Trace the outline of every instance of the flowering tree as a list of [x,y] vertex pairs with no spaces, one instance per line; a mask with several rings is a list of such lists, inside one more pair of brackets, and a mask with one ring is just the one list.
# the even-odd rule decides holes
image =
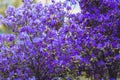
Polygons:
[[[53,77],[61,77],[68,80],[80,76],[82,72],[85,72],[87,77],[94,76],[94,80],[108,79],[107,77],[108,75],[110,80],[116,80],[119,67],[120,63],[120,50],[119,15],[119,2],[115,1],[99,0],[82,0],[78,1],[80,6],[81,8],[81,12],[74,14],[70,14],[69,11],[71,8],[67,3],[57,2],[52,1],[52,4],[43,6],[41,3],[32,3],[32,0],[23,0],[23,5],[17,8],[11,6],[7,8],[5,17],[0,17],[0,22],[11,28],[12,34],[1,34],[0,37],[0,75],[2,79],[8,79],[29,80],[33,79],[38,80],[50,80],[55,78]],[[71,0],[70,1],[73,6],[77,1]]]

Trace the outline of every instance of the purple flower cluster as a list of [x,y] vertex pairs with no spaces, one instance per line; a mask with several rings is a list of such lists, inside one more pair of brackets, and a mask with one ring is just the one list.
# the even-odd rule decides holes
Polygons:
[[[120,16],[119,14],[120,10],[119,5],[120,3],[116,1],[100,0],[82,0],[78,1],[82,11],[76,14],[71,14],[66,11],[72,9],[72,8],[66,4],[68,3],[56,2],[53,1],[53,4],[44,6],[40,3],[33,3],[32,4],[33,0],[23,0],[24,4],[17,8],[12,7],[14,6],[9,6],[7,10],[6,9],[6,14],[4,18],[2,17],[0,18],[0,22],[11,28],[12,32],[11,34],[1,34],[0,37],[0,75],[1,79],[16,80],[52,80],[58,77],[65,79],[69,79],[73,77],[75,78],[79,76],[85,71],[87,77],[94,76],[94,79],[106,79],[107,75],[112,79],[116,79],[118,73],[120,68],[120,35],[119,30]],[[77,1],[74,0],[70,0],[73,6]]]
[[[120,27],[119,25],[120,21],[120,17],[119,12],[120,14],[120,8],[119,6],[120,2],[117,0],[80,0],[79,3],[81,10],[82,17],[81,19],[83,20],[82,25],[82,27],[88,28],[88,33],[90,34],[88,39],[88,43],[86,42],[89,48],[88,49],[89,52],[88,52],[86,56],[88,60],[88,56],[89,58],[90,59],[88,61],[92,61],[92,64],[91,62],[89,63],[90,65],[89,70],[91,69],[91,65],[92,65],[92,69],[94,69],[93,73],[99,77],[99,79],[103,77],[106,80],[104,77],[104,74],[108,74],[110,79],[111,80],[112,80],[113,77],[116,80],[117,74],[119,71],[120,67],[119,64],[120,66],[119,60],[120,62],[120,58],[118,58],[118,57],[120,53]],[[98,73],[99,75],[99,76],[97,75]],[[91,47],[89,46],[92,45]],[[91,72],[93,71],[88,71]],[[86,45],[85,47],[87,47]],[[109,73],[106,73],[107,72]]]

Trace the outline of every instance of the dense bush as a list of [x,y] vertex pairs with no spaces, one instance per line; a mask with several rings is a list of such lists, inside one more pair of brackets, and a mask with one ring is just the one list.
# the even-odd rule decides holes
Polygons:
[[4,24],[11,28],[12,32],[11,34],[1,34],[0,37],[0,75],[2,79],[25,80],[35,79],[40,80],[48,80],[55,79],[55,77],[60,77],[64,79],[70,79],[75,78],[79,76],[85,71],[87,77],[93,76],[95,80],[100,80],[104,79],[104,80],[108,79],[108,75],[110,80],[116,80],[120,65],[120,43],[119,22],[120,24],[119,5],[120,3],[116,1],[100,0],[81,0],[79,1],[69,0],[71,5],[75,5],[78,2],[81,8],[81,12],[74,14],[70,14],[68,10],[71,10],[71,6],[66,3],[58,2],[59,3],[54,2],[50,5],[46,5],[44,6],[40,3],[32,3],[32,0],[23,0],[24,4],[18,8],[14,8],[13,6],[8,7],[5,17],[0,17],[0,21]]

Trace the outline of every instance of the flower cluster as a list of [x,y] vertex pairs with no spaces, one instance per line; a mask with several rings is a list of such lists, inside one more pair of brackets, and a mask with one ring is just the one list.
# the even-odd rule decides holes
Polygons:
[[[112,80],[112,78],[116,78],[119,71],[120,65],[119,61],[120,61],[119,55],[120,57],[120,35],[119,31],[120,29],[119,25],[120,21],[120,14],[119,16],[120,10],[119,6],[120,2],[117,0],[80,0],[79,3],[81,9],[81,13],[83,22],[82,23],[82,27],[83,27],[87,28],[90,33],[88,40],[89,44],[92,44],[92,46],[87,46],[89,47],[88,51],[89,51],[86,56],[88,60],[88,57],[90,57],[88,61],[92,61],[92,63],[89,63],[89,70],[91,69],[91,65],[92,65],[92,69],[96,70],[94,71],[93,71],[95,75],[98,73],[100,75],[96,77],[99,77],[99,79],[103,77],[104,78],[103,74],[109,74],[109,76],[110,80]],[[105,71],[108,71],[108,73],[105,73]],[[92,71],[88,71],[91,72],[93,72]]]
[[76,42],[79,42],[80,38],[76,36],[78,36],[83,34],[83,30],[79,27],[80,26],[70,19],[69,14],[66,10],[69,10],[67,5],[68,4],[59,2],[60,3],[54,3],[51,5],[46,5],[44,6],[40,3],[34,3],[33,4],[31,0],[25,1],[27,0],[23,0],[24,4],[17,8],[12,7],[14,6],[10,6],[7,8],[5,18],[2,18],[1,21],[2,23],[11,28],[12,32],[11,34],[2,34],[0,37],[1,47],[1,51],[0,60],[1,58],[0,76],[4,79],[29,79],[27,80],[32,79],[45,80],[49,80],[55,77],[61,77],[66,78],[67,73],[66,70],[71,69],[73,72],[75,68],[79,68],[73,64],[80,56],[80,52],[81,48],[79,48],[80,45]]
[[[25,80],[52,80],[60,77],[66,79],[75,78],[81,75],[83,71],[85,72],[88,77],[92,76],[96,79],[100,79],[104,78],[106,80],[106,74],[109,74],[110,79],[117,77],[118,70],[120,66],[120,36],[119,29],[120,31],[119,24],[120,22],[119,11],[120,13],[119,6],[120,3],[116,1],[100,0],[82,0],[78,1],[81,8],[81,12],[74,14],[70,14],[69,11],[72,8],[66,4],[68,3],[57,2],[51,1],[54,2],[50,5],[44,5],[44,6],[40,3],[33,3],[33,0],[23,0],[24,4],[17,8],[12,7],[14,6],[9,6],[7,10],[6,9],[6,14],[4,18],[2,17],[0,18],[0,22],[11,28],[12,34],[1,34],[0,37],[0,76],[2,79]],[[70,0],[73,6],[77,1],[73,0]]]

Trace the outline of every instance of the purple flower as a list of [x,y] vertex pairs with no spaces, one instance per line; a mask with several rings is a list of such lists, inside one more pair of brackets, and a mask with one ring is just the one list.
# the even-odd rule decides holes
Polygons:
[[[106,1],[100,0],[96,1],[90,0],[82,0],[78,1],[81,8],[81,12],[74,14],[69,13],[65,10],[71,10],[73,5],[76,5],[77,0],[69,0],[70,4],[69,6],[66,0],[64,3],[52,1],[53,3],[49,5],[45,5],[45,6],[40,3],[33,3],[32,4],[33,0],[22,0],[24,4],[17,8],[9,6],[6,11],[5,17],[0,17],[0,21],[11,29],[12,33],[10,34],[1,34],[0,37],[0,75],[4,80],[8,79],[23,80],[34,79],[43,80],[50,80],[56,77],[60,76],[64,79],[66,79],[71,75],[70,77],[76,78],[80,75],[82,71],[86,73],[86,75],[90,76],[99,77],[99,79],[104,78],[104,73],[112,77],[110,74],[114,74],[117,78],[116,72],[120,72],[115,69],[120,65],[119,61],[120,55],[119,56],[120,49],[119,51],[120,46],[119,41],[120,43],[119,29],[120,17],[119,12],[120,14],[119,4],[117,1],[105,0]],[[107,73],[104,71],[108,71]]]

